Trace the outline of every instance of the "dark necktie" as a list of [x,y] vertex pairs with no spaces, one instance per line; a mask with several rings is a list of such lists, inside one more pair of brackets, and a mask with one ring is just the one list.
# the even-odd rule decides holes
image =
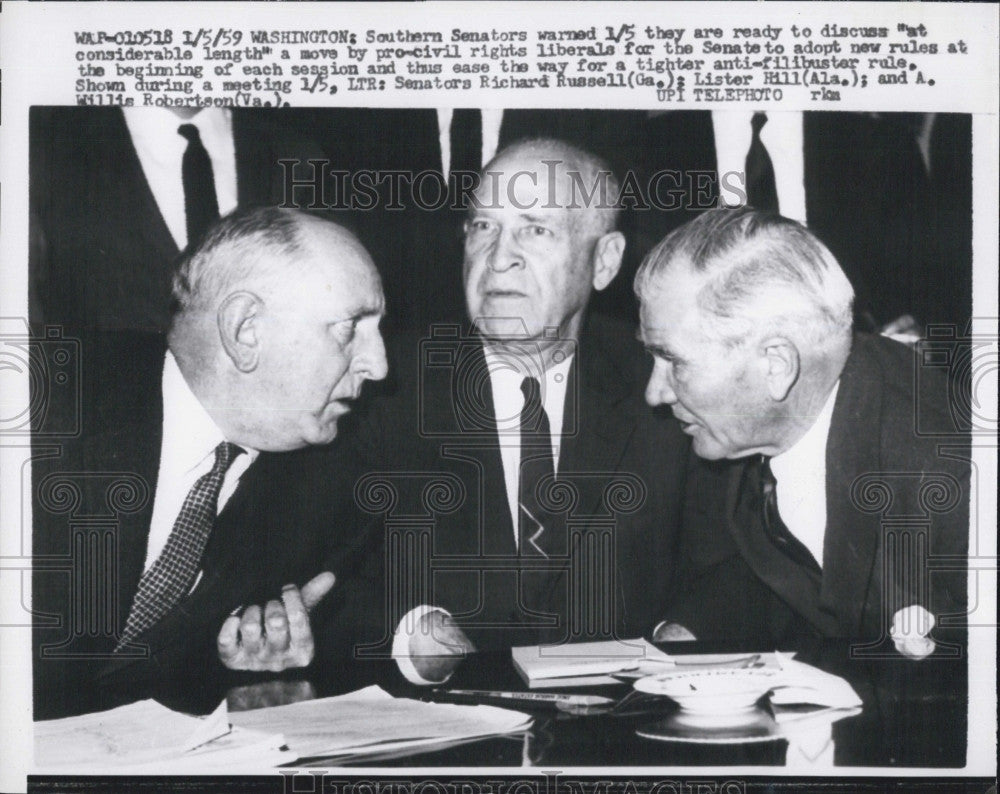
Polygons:
[[197,242],[212,223],[220,217],[212,165],[208,153],[201,141],[198,129],[194,124],[181,124],[178,131],[188,142],[182,161],[182,179],[184,194],[188,245]]
[[554,463],[552,451],[550,425],[541,400],[539,381],[532,377],[525,377],[520,387],[525,399],[520,418],[520,466],[518,484],[519,517],[518,524],[519,554],[527,556],[540,555],[545,557],[549,556],[546,546],[546,523],[549,517],[542,508],[537,495],[538,487],[545,477],[551,478],[554,474]]
[[781,518],[778,508],[776,490],[776,480],[772,472],[768,458],[760,456],[760,478],[762,502],[762,520],[766,535],[776,547],[795,562],[817,573],[821,572],[820,567],[808,548],[797,539],[788,529]]
[[211,470],[197,480],[186,497],[164,549],[155,562],[142,576],[123,632],[115,651],[140,636],[170,611],[189,591],[196,577],[204,550],[215,521],[218,499],[225,474],[232,462],[243,450],[232,443],[222,442],[215,448],[215,461]]
[[773,163],[760,137],[760,132],[768,120],[764,112],[756,112],[752,118],[752,137],[745,163],[746,185],[748,204],[757,209],[778,213],[779,207]]
[[481,113],[479,109],[460,109],[454,109],[451,121],[450,130],[450,145],[451,149],[450,168],[451,173],[458,171],[478,172],[482,166],[482,124]]

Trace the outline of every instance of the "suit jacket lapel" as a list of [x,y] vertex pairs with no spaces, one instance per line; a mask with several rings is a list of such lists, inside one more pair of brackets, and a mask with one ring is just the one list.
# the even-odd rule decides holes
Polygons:
[[865,351],[859,347],[859,340],[855,339],[854,347],[841,377],[829,434],[826,453],[827,481],[826,485],[827,517],[825,537],[821,601],[834,609],[841,618],[842,628],[853,636],[860,636],[864,611],[871,591],[870,584],[881,559],[880,548],[881,516],[875,512],[862,512],[853,501],[852,487],[858,477],[866,473],[876,474],[882,470],[879,453],[879,433],[881,409],[882,385],[870,373],[875,369],[864,364]]
[[[143,570],[157,482],[162,431],[162,404],[156,400],[154,405],[148,405],[148,414],[120,424],[97,436],[87,449],[87,470],[96,474],[92,482],[104,492],[93,496],[113,510],[117,528],[114,560],[117,571],[117,625],[123,629]],[[111,490],[115,488],[102,473],[124,475],[123,482],[137,476],[146,490],[146,499],[138,510],[129,512],[116,506],[117,500]]]
[[[133,208],[134,216],[142,219],[142,230],[143,244],[159,254],[151,257],[151,261],[164,261],[171,265],[179,253],[176,242],[169,230],[147,180],[122,112],[118,110],[109,133],[114,144],[103,148],[111,157],[119,157],[118,153],[124,153],[121,163],[111,163],[107,173],[121,176],[119,184],[110,186],[111,191],[129,193],[129,186],[133,186],[135,196],[139,202],[139,206]],[[130,206],[130,199],[118,206]]]
[[[628,383],[602,348],[585,342],[579,346],[570,374],[563,424],[563,437],[558,470],[559,477],[588,472],[615,472],[635,427],[636,418],[633,407],[628,404]],[[593,515],[604,512],[601,505],[606,482],[589,477],[579,479],[580,497],[574,512],[584,515]]]
[[246,115],[237,110],[232,113],[233,132],[237,171],[237,190],[238,200],[241,205],[261,203],[270,197],[270,184],[271,170],[276,164],[272,162],[266,136],[259,134],[254,135]]
[[616,471],[634,430],[636,415],[626,399],[629,395],[628,383],[595,339],[585,336],[578,348],[570,372],[563,421],[563,433],[556,480],[567,483],[578,495],[574,506],[555,530],[565,534],[556,546],[566,559],[560,570],[553,570],[540,590],[550,609],[559,614],[566,614],[566,606],[560,597],[568,583],[565,573],[574,554],[577,550],[571,540],[569,523],[578,517],[609,515],[605,497],[610,472]]

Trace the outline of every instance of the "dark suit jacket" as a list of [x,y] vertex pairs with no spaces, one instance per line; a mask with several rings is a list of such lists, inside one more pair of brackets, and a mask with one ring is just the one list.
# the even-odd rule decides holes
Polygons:
[[[881,325],[905,313],[912,313],[920,323],[954,323],[963,333],[971,314],[971,121],[968,115],[939,114],[935,122],[930,175],[923,164],[907,114],[880,114],[808,111],[804,115],[804,173],[808,224],[837,258],[856,289],[858,318]],[[645,127],[644,159],[636,161],[645,181],[660,168],[712,175],[703,197],[688,189],[687,206],[677,211],[634,212],[636,253],[643,254],[670,231],[714,204],[720,196],[712,118],[710,111],[673,111],[651,116]],[[770,152],[776,163],[781,153]]]
[[840,380],[826,451],[827,521],[819,590],[804,574],[772,548],[749,544],[750,529],[735,518],[747,460],[713,465],[694,461],[688,492],[681,563],[690,575],[668,615],[704,638],[730,638],[772,644],[820,635],[877,641],[885,635],[895,610],[918,603],[937,616],[965,614],[969,517],[968,505],[970,476],[968,438],[958,434],[943,438],[919,434],[917,428],[944,428],[949,399],[948,384],[935,372],[917,372],[918,361],[909,348],[882,337],[858,335]]
[[[32,108],[30,116],[30,200],[32,223],[32,251],[29,265],[34,324],[62,324],[74,329],[129,329],[148,332],[165,332],[169,326],[172,272],[179,253],[146,180],[122,113],[118,108],[68,107],[64,108]],[[277,121],[281,117],[259,111],[234,110],[232,115],[239,205],[280,204],[284,201],[284,171],[277,161],[281,158],[306,159],[323,157],[320,148],[294,136]]]
[[[36,439],[33,471],[34,667],[36,717],[100,706],[98,692],[133,688],[137,695],[150,683],[169,678],[187,678],[192,684],[221,670],[215,651],[215,636],[228,613],[236,607],[277,597],[285,583],[302,584],[321,569],[322,561],[336,545],[312,499],[313,450],[279,454],[262,453],[241,478],[240,483],[218,517],[202,559],[203,576],[193,591],[142,637],[133,651],[110,656],[130,609],[142,571],[157,481],[162,433],[161,377],[165,347],[163,337],[131,334],[95,336],[83,344],[81,401],[75,405],[52,405],[51,410],[82,410],[81,431],[77,438]],[[85,704],[80,695],[98,696]]]
[[440,327],[435,337],[403,346],[392,358],[392,383],[332,457],[330,477],[353,466],[357,483],[350,498],[363,514],[375,517],[373,532],[382,537],[374,575],[383,581],[381,603],[372,611],[380,623],[372,629],[380,641],[359,655],[388,651],[390,635],[403,614],[421,602],[449,609],[480,649],[549,641],[637,636],[648,632],[662,609],[674,572],[674,542],[678,525],[687,442],[670,415],[652,411],[642,400],[649,367],[630,328],[591,318],[571,368],[555,498],[568,527],[559,531],[545,574],[534,580],[518,577],[533,563],[519,557],[506,492],[495,414],[479,338],[462,336],[457,327]]

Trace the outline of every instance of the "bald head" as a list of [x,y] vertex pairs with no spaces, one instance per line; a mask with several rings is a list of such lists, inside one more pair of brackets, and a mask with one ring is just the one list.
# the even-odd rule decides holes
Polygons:
[[[533,202],[533,207],[564,208],[573,211],[572,216],[588,233],[598,236],[615,230],[618,220],[620,183],[608,164],[596,155],[562,140],[550,138],[532,138],[518,141],[503,149],[484,167],[480,187],[474,196],[479,207],[506,200],[523,204]],[[544,194],[526,195],[529,184],[544,187]]]
[[371,264],[368,254],[352,234],[338,225],[295,210],[270,207],[239,209],[223,218],[211,229],[197,247],[187,253],[174,274],[173,293],[175,314],[212,311],[226,295],[237,290],[257,289],[266,293],[288,279],[302,275],[304,267],[317,258],[332,258],[346,262],[358,260]]

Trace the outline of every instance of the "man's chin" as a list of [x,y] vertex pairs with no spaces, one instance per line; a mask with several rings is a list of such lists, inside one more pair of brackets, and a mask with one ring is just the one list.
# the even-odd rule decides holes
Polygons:
[[707,460],[720,460],[728,457],[727,452],[718,445],[710,441],[707,441],[698,436],[694,436],[692,440],[692,450],[701,458]]
[[330,443],[336,438],[338,431],[337,421],[334,420],[323,423],[319,423],[310,428],[305,436],[306,445],[313,446],[322,446]]
[[538,335],[524,318],[517,316],[480,316],[473,319],[475,329],[485,338],[498,341],[531,339]]

